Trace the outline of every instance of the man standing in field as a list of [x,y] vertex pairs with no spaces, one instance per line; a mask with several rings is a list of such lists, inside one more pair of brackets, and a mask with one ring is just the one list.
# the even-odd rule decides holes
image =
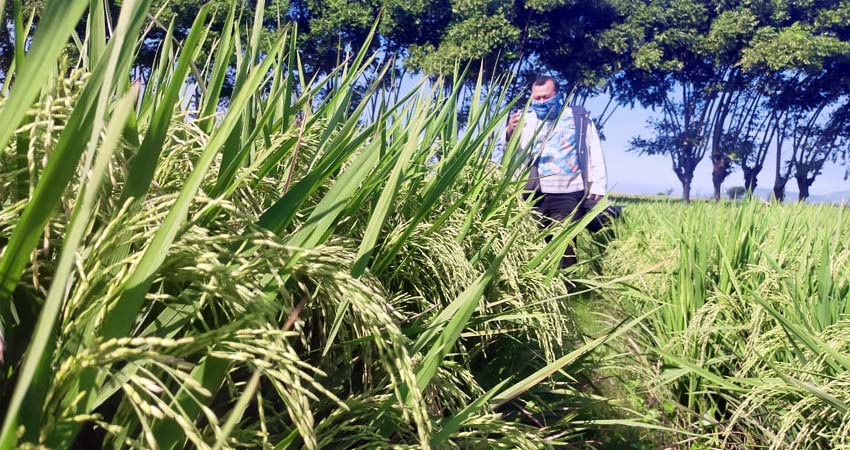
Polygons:
[[[586,214],[607,191],[606,168],[598,132],[583,107],[564,107],[563,97],[558,91],[558,85],[554,78],[547,76],[538,76],[531,86],[531,108],[534,114],[524,114],[519,146],[529,150],[531,157],[531,174],[527,187],[535,192],[535,207],[544,216],[543,227],[551,226],[555,221],[562,221],[573,213],[572,220],[576,221]],[[567,248],[561,260],[561,268],[573,266],[577,261],[574,241]],[[523,112],[516,112],[510,117],[506,131],[506,141],[510,140],[520,121]]]

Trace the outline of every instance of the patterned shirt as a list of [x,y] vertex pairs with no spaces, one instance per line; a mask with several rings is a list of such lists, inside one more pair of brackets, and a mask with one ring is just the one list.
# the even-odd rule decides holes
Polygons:
[[576,176],[581,174],[578,159],[578,145],[575,120],[573,115],[565,112],[557,122],[544,124],[534,148],[534,155],[539,155],[538,168],[540,177],[546,177],[556,175]]
[[[551,122],[541,123],[533,112],[529,111],[524,114],[522,129],[516,131],[521,133],[519,145],[521,149],[526,149],[531,156],[540,156],[538,167],[540,186],[541,191],[545,193],[567,193],[585,190],[585,185],[578,162],[578,140],[575,123],[571,108],[566,108],[555,125]],[[585,138],[588,150],[587,173],[590,194],[604,195],[607,191],[607,178],[605,162],[598,133],[593,122],[589,120]],[[504,133],[501,142],[502,147],[497,149],[500,157],[504,149]]]

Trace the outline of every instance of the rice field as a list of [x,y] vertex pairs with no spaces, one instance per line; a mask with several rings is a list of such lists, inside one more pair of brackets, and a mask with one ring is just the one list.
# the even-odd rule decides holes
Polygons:
[[735,203],[685,205],[665,202],[628,205],[623,222],[617,224],[617,236],[594,261],[605,277],[596,281],[604,285],[608,278],[629,278],[615,286],[602,288],[599,310],[621,316],[653,312],[606,353],[601,368],[618,406],[635,411],[647,422],[664,428],[642,432],[645,438],[662,446],[678,444],[688,448],[769,448],[773,449],[846,448],[850,445],[849,385],[850,353],[850,245],[849,211],[847,207],[767,204],[758,200]]
[[[502,165],[490,163],[494,132],[514,105],[502,94],[512,79],[490,79],[464,68],[392,96],[386,88],[389,69],[361,48],[345,54],[333,72],[312,78],[301,67],[294,26],[272,42],[261,42],[259,29],[237,28],[234,1],[218,39],[208,39],[210,10],[204,8],[184,41],[173,40],[170,28],[148,79],[128,80],[136,48],[149,30],[150,0],[125,0],[110,38],[88,0],[67,0],[50,4],[20,62],[7,73],[9,89],[0,98],[0,329],[3,337],[0,448],[282,449],[429,448],[848,448],[850,350],[847,209],[759,204],[632,204],[621,221],[593,240],[578,222],[540,232],[531,206],[523,199],[522,158],[513,142]],[[585,263],[574,272],[558,273],[560,254],[576,234]],[[233,94],[224,99],[222,88],[230,67],[237,68]],[[74,27],[82,18],[92,32],[83,40],[72,39]],[[471,109],[461,117],[458,105],[471,95]]]

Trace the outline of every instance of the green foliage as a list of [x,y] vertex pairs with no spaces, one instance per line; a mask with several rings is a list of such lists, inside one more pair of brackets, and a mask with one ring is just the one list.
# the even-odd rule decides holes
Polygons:
[[[485,4],[478,7],[459,11],[458,19],[447,28],[444,38],[438,47],[428,46],[411,48],[411,58],[408,62],[414,67],[420,68],[432,73],[444,73],[452,69],[457,60],[463,61],[481,59],[496,55],[504,49],[510,49],[516,42],[519,37],[519,31],[505,16],[497,11],[495,14],[489,12],[486,3],[491,2],[481,2]],[[509,61],[517,57],[514,52],[508,51],[500,55]]]
[[717,63],[736,62],[739,57],[740,48],[747,45],[752,39],[758,23],[758,18],[753,11],[746,9],[736,9],[721,12],[711,24],[709,32],[706,38],[705,47],[708,55],[713,55]]
[[794,68],[812,71],[822,70],[826,60],[836,57],[845,57],[850,51],[850,42],[846,41],[834,36],[816,33],[813,27],[799,23],[795,23],[789,27],[780,29],[768,28],[760,28],[754,37],[752,46],[744,51],[741,61],[744,67],[750,68],[760,65],[766,66],[772,70],[781,70]]
[[747,191],[744,186],[734,186],[727,189],[727,197],[734,200],[741,199],[746,195]]

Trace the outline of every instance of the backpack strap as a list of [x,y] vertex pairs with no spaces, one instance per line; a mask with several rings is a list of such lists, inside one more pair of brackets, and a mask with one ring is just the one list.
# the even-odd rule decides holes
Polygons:
[[[532,145],[532,157],[528,164],[530,170],[529,177],[525,189],[529,191],[533,191],[535,196],[541,195],[542,191],[540,186],[539,163],[541,155],[533,150],[535,145]],[[551,129],[545,133],[543,139],[546,139],[551,131]],[[535,136],[539,134],[541,130],[539,128]],[[541,127],[545,124],[541,121]]]
[[589,171],[589,153],[587,145],[587,130],[590,119],[588,111],[583,106],[577,105],[570,106],[576,126],[576,130],[578,134],[577,140],[578,144],[577,153],[578,151],[578,162],[586,193],[590,189],[588,173]]

